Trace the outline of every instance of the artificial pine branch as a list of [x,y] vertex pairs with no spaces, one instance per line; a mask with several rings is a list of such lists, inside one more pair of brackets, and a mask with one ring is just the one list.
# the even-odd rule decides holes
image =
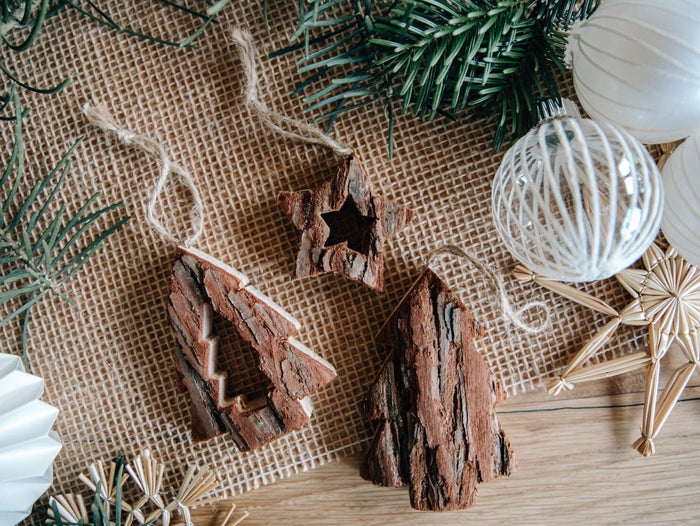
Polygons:
[[182,41],[173,41],[137,31],[119,22],[94,0],[0,0],[0,70],[11,82],[27,90],[44,94],[52,94],[61,90],[71,81],[68,77],[55,86],[47,88],[37,88],[21,81],[10,71],[2,58],[3,52],[11,51],[20,53],[29,49],[40,35],[45,20],[58,14],[65,9],[72,9],[94,22],[98,23],[116,31],[145,40],[168,46],[187,48],[193,47],[193,42],[211,23],[217,23],[215,19],[220,10],[228,4],[231,0],[219,0],[213,3],[207,2],[208,6],[202,13],[172,0],[156,0],[174,10],[182,11],[202,21],[199,27]]
[[121,202],[97,209],[93,206],[101,195],[98,191],[74,212],[70,212],[64,204],[59,205],[60,190],[71,167],[71,156],[82,140],[78,139],[49,174],[35,183],[28,193],[22,193],[25,174],[25,154],[23,136],[23,120],[29,111],[22,110],[17,93],[13,88],[8,95],[13,111],[14,144],[7,163],[0,176],[0,277],[0,303],[8,313],[0,321],[1,326],[23,315],[22,349],[25,368],[29,370],[27,351],[27,332],[32,307],[50,294],[55,294],[72,304],[72,300],[62,291],[66,283],[79,272],[107,237],[123,226],[130,217],[122,218],[90,237],[88,235],[104,215],[121,206]]
[[[307,91],[312,84],[326,78],[326,85],[303,98],[309,105],[307,111],[325,110],[316,120],[328,120],[330,128],[338,116],[353,109],[376,102],[382,103],[389,123],[389,152],[393,146],[393,123],[392,100],[399,99],[402,112],[412,111],[415,115],[431,119],[440,114],[456,118],[458,111],[470,106],[479,107],[485,115],[497,123],[493,146],[499,150],[507,133],[513,138],[520,136],[536,123],[536,99],[543,96],[557,98],[559,94],[554,77],[555,70],[564,70],[561,60],[563,35],[574,21],[588,17],[598,5],[599,0],[397,0],[391,2],[366,0],[299,0],[299,22],[292,39],[304,41],[279,52],[280,54],[303,48],[304,56],[298,63],[299,71],[307,76],[292,95]],[[323,33],[318,37],[311,36],[320,29]]]

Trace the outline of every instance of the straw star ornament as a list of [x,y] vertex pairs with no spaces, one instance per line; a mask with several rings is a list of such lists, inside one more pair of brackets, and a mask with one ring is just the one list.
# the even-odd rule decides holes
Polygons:
[[[549,393],[558,394],[563,388],[572,389],[574,384],[614,376],[646,367],[647,371],[642,428],[642,435],[632,446],[645,457],[654,454],[654,439],[658,434],[693,374],[700,368],[700,271],[684,259],[671,247],[664,252],[658,245],[652,244],[642,258],[644,269],[629,268],[617,274],[616,278],[634,298],[620,313],[604,302],[576,289],[534,273],[521,264],[512,272],[519,282],[533,281],[550,290],[580,304],[613,317],[574,357],[560,375],[548,385]],[[620,324],[646,326],[649,332],[649,349],[592,365],[584,366],[608,341]],[[688,361],[674,372],[659,396],[659,383],[661,361],[674,342]]]
[[[81,474],[79,478],[95,495],[87,504],[80,494],[59,495],[50,498],[45,526],[67,526],[72,525],[91,526],[130,525],[149,526],[195,526],[191,514],[191,508],[220,502],[223,498],[209,495],[220,485],[214,474],[207,468],[189,467],[174,498],[168,501],[164,496],[163,486],[165,467],[152,456],[149,450],[145,450],[131,464],[127,464],[122,452],[108,465],[100,460],[88,466],[88,474]],[[237,526],[249,515],[246,511],[233,518],[236,507],[233,503],[220,526]],[[125,501],[124,484],[130,478],[138,489],[139,499],[133,504]],[[174,517],[178,518],[178,522],[173,522]]]

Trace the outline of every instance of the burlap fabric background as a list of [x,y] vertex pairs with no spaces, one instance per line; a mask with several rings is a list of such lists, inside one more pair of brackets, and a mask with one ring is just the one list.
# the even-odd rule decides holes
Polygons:
[[[270,1],[270,32],[264,28],[260,1],[234,1],[192,50],[169,49],[112,32],[68,11],[49,21],[37,45],[28,53],[7,60],[19,77],[36,85],[54,85],[64,74],[73,77],[72,84],[60,94],[42,97],[22,92],[23,103],[33,106],[25,128],[29,173],[36,177],[47,172],[80,134],[88,137],[79,149],[63,196],[73,210],[93,192],[102,189],[105,203],[123,200],[132,221],[109,240],[66,290],[78,306],[53,298],[36,309],[31,328],[30,348],[33,371],[46,379],[45,400],[61,409],[56,426],[66,444],[56,461],[53,493],[83,490],[76,478],[88,462],[112,457],[120,448],[131,456],[148,447],[171,468],[166,488],[192,463],[205,463],[216,469],[225,495],[235,494],[320,465],[364,444],[372,433],[356,409],[383,358],[372,343],[376,331],[417,276],[430,252],[447,243],[463,247],[505,272],[515,264],[498,240],[490,218],[490,182],[502,156],[489,148],[493,128],[474,118],[455,123],[440,119],[428,123],[408,116],[398,118],[394,159],[388,159],[381,107],[366,108],[340,119],[334,137],[359,150],[376,192],[416,210],[419,218],[387,244],[386,293],[380,294],[335,275],[292,281],[298,234],[276,205],[278,191],[315,187],[333,174],[339,159],[325,149],[276,137],[251,116],[241,101],[242,78],[236,50],[228,38],[234,24],[249,26],[261,50],[262,99],[283,114],[302,118],[303,102],[288,97],[299,78],[294,63],[298,55],[269,59],[265,55],[288,44],[293,28],[295,0]],[[254,285],[302,321],[300,340],[336,365],[339,379],[313,397],[315,411],[310,425],[256,452],[239,454],[228,435],[194,445],[189,432],[189,397],[180,391],[173,367],[173,341],[166,313],[167,288],[174,248],[150,228],[145,219],[145,208],[158,172],[154,162],[88,126],[80,110],[84,102],[104,102],[128,128],[151,136],[167,146],[174,160],[191,169],[206,203],[205,234],[195,245],[247,274]],[[478,346],[511,394],[534,387],[555,370],[604,322],[604,317],[562,301],[536,287],[520,286],[508,276],[507,289],[516,306],[534,298],[545,298],[554,309],[552,329],[531,337],[502,320],[485,280],[467,264],[446,256],[433,267],[455,288],[485,326],[486,334]],[[154,2],[105,2],[119,20],[170,38],[181,38],[194,28],[194,20]],[[230,357],[225,365],[233,372],[232,389],[248,393],[253,387],[252,360]],[[173,187],[169,197],[180,203],[163,210],[173,231],[189,225],[187,195]],[[643,347],[645,331],[621,330],[609,350],[614,355]],[[629,299],[611,279],[587,288],[619,308]],[[3,328],[4,352],[19,352],[18,325]],[[11,144],[11,127],[1,126],[4,160]]]

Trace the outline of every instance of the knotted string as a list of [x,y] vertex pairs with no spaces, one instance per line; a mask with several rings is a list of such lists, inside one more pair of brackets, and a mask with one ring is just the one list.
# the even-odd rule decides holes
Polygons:
[[86,103],[83,107],[83,111],[90,123],[106,131],[114,133],[122,144],[136,147],[148,155],[157,159],[161,170],[147,207],[147,220],[155,230],[172,242],[177,244],[182,241],[170,232],[156,216],[155,210],[172,172],[178,175],[183,184],[190,190],[194,203],[191,215],[194,226],[194,233],[183,241],[184,245],[188,246],[197,239],[203,233],[203,203],[199,192],[192,177],[186,169],[171,160],[166,150],[161,144],[147,136],[137,134],[121,126],[110,113],[108,109],[102,104],[91,105]]
[[233,40],[238,46],[240,59],[242,63],[245,77],[245,87],[244,92],[246,105],[272,130],[284,137],[324,146],[343,156],[347,156],[352,153],[352,149],[336,141],[312,124],[281,115],[271,110],[260,100],[258,91],[259,83],[259,78],[257,70],[257,52],[250,32],[244,29],[234,28],[232,35]]
[[[467,260],[485,275],[490,287],[497,296],[498,304],[503,316],[517,327],[528,333],[535,334],[542,332],[550,326],[550,308],[542,301],[531,301],[518,310],[514,310],[506,293],[503,278],[501,274],[484,263],[474,255],[454,245],[446,245],[431,252],[424,267],[429,268],[432,262],[440,255],[447,253]],[[544,313],[545,321],[533,325],[523,321],[524,313],[535,308],[539,309]]]

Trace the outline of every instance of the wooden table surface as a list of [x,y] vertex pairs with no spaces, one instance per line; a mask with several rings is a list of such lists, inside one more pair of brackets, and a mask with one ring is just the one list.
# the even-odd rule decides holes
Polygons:
[[[639,434],[643,396],[643,382],[640,376],[580,386],[566,395],[555,398],[540,391],[512,396],[499,406],[499,418],[518,456],[520,469],[510,478],[502,478],[479,487],[476,506],[467,511],[444,513],[417,512],[410,508],[406,489],[378,488],[361,479],[358,474],[361,453],[237,497],[235,503],[250,514],[244,525],[448,525],[467,524],[532,525],[605,524],[626,525],[649,524],[700,524],[700,379],[692,380],[656,441],[656,456],[642,458],[631,446]],[[216,509],[197,509],[198,524],[219,524],[225,513],[225,504],[219,504]]]

